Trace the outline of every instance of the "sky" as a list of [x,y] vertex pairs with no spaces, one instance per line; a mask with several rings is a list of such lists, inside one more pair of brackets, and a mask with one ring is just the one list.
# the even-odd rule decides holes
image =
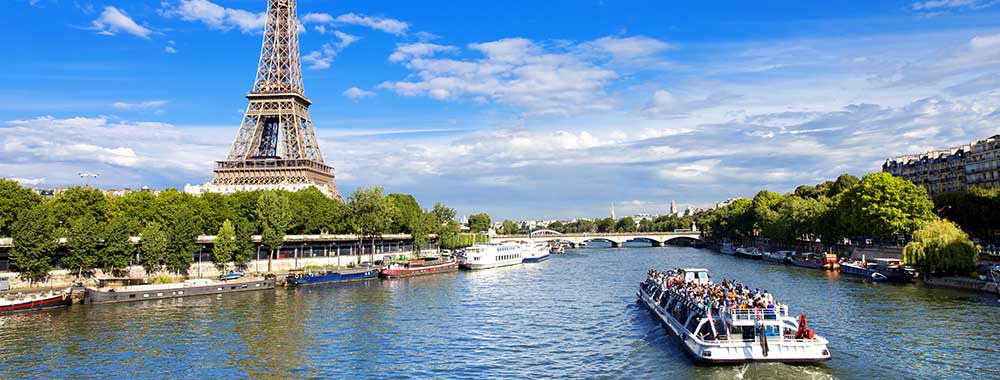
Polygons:
[[[691,2],[579,0],[575,1],[364,1],[298,0],[306,95],[313,101],[310,112],[326,162],[335,167],[338,186],[345,195],[360,187],[382,186],[389,192],[413,194],[426,208],[439,201],[456,208],[461,216],[486,211],[496,219],[546,219],[606,216],[613,203],[617,214],[668,212],[670,201],[702,208],[731,197],[749,197],[764,188],[783,193],[847,173],[858,175],[880,170],[886,158],[964,144],[1000,133],[1000,2],[988,0],[813,2]],[[0,175],[34,188],[82,185],[81,171],[99,174],[94,184],[104,188],[167,188],[209,182],[214,161],[224,159],[237,131],[257,67],[266,0],[8,0],[0,19],[8,29],[3,38],[8,53],[0,65]]]

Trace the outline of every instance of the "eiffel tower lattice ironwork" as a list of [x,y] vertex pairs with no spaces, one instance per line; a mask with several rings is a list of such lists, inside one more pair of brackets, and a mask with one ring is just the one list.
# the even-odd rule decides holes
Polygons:
[[298,24],[296,12],[296,0],[269,0],[260,58],[253,89],[247,96],[249,104],[226,161],[217,161],[211,185],[246,190],[280,188],[292,190],[315,186],[328,196],[340,198],[335,184],[333,167],[325,164],[319,147],[308,111],[311,102],[304,93],[298,36]]

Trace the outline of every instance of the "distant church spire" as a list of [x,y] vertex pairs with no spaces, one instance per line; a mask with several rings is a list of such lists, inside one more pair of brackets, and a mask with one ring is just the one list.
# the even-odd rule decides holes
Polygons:
[[614,203],[611,203],[611,217],[613,220],[617,220],[615,213]]

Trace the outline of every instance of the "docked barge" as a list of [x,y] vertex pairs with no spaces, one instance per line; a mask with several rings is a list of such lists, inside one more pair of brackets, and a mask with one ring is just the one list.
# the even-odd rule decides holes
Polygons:
[[379,269],[375,268],[364,268],[360,269],[355,269],[332,271],[320,271],[316,272],[312,271],[296,270],[290,272],[285,281],[285,285],[296,286],[300,286],[326,284],[363,281],[377,279],[379,276]]
[[66,291],[53,291],[28,295],[0,297],[0,315],[13,313],[43,310],[66,307],[70,306],[72,302],[71,295],[72,290]]
[[271,289],[275,288],[275,280],[273,276],[262,278],[247,278],[228,281],[217,281],[209,279],[197,279],[187,280],[181,283],[161,284],[134,284],[134,280],[124,279],[105,279],[99,280],[98,287],[87,287],[84,297],[84,304],[102,304],[185,297]]
[[796,319],[788,315],[788,306],[776,303],[766,308],[747,308],[708,306],[696,300],[701,291],[713,287],[705,269],[680,269],[664,273],[650,271],[650,275],[640,285],[637,294],[640,302],[648,307],[673,335],[680,339],[685,352],[699,364],[735,364],[749,362],[809,363],[830,360],[831,354],[827,347],[828,341],[807,327],[805,314]]
[[379,277],[386,278],[394,278],[407,277],[459,271],[459,263],[452,258],[436,258],[434,259],[415,260],[391,263],[379,272]]

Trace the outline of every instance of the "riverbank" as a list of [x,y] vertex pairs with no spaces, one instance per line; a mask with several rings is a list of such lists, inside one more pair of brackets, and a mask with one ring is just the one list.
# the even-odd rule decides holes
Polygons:
[[[186,271],[181,273],[161,272],[150,274],[141,266],[131,266],[124,270],[121,276],[97,270],[92,272],[82,280],[84,286],[95,286],[98,278],[122,277],[135,278],[168,277],[176,281],[195,278],[213,278],[231,271],[235,268],[230,264],[225,268],[221,268],[210,262],[193,263]],[[351,256],[311,257],[273,259],[271,263],[271,272],[282,274],[294,269],[301,269],[307,267],[347,267],[351,265],[357,266],[373,259],[373,255]],[[43,283],[36,282],[32,284],[20,278],[17,272],[0,272],[0,276],[9,277],[11,292],[28,292],[71,287],[77,279],[76,273],[68,270],[54,270],[49,272],[48,279]],[[268,273],[268,259],[249,261],[245,269],[250,275]],[[374,254],[374,260],[392,261],[404,252]],[[429,254],[437,252],[436,250],[423,252]]]
[[1000,284],[992,282],[977,279],[961,277],[928,277],[922,279],[925,284],[930,286],[970,291],[981,292],[991,294],[1000,295]]

